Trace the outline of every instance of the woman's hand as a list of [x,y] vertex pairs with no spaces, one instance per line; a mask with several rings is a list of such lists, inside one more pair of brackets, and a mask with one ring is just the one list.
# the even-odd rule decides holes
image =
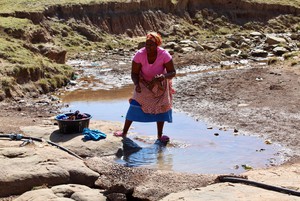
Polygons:
[[165,75],[163,74],[159,74],[155,76],[154,79],[155,81],[159,81],[160,82],[164,80],[165,79]]

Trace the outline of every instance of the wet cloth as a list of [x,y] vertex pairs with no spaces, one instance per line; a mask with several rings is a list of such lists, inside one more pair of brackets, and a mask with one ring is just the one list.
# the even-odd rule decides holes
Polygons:
[[56,117],[56,120],[75,120],[88,118],[87,114],[83,113],[80,113],[78,110],[73,113],[62,114],[58,114]]
[[172,108],[172,95],[174,91],[171,86],[172,84],[171,80],[167,80],[167,79],[158,84],[162,84],[159,87],[156,83],[152,89],[147,88],[147,84],[146,84],[142,82],[140,85],[141,89],[141,93],[134,92],[132,99],[136,100],[139,104],[144,113],[151,114],[157,114],[164,113],[168,111]]
[[122,143],[123,141],[123,150],[124,154],[128,154],[136,152],[142,149],[143,148],[139,146],[139,145],[129,138],[123,138]]
[[68,119],[68,116],[64,114],[58,114],[56,117],[57,120],[63,120]]
[[142,122],[161,122],[166,121],[170,123],[172,122],[172,109],[169,110],[163,113],[155,114],[151,114],[143,112],[139,103],[136,101],[132,99],[130,103],[130,106],[127,112],[126,119],[133,121]]
[[101,139],[105,139],[106,138],[106,134],[105,134],[102,132],[98,130],[92,130],[88,128],[84,128],[82,133],[83,133],[85,141],[86,140],[92,140],[97,141]]

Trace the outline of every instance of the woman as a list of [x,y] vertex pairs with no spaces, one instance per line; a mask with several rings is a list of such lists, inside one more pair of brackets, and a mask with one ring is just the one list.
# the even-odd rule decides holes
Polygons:
[[176,74],[172,58],[168,51],[160,47],[162,40],[161,36],[155,32],[150,32],[146,37],[146,42],[144,47],[137,51],[133,58],[132,64],[131,75],[132,80],[135,86],[133,97],[130,100],[130,106],[127,113],[123,131],[115,132],[114,136],[121,136],[125,138],[130,127],[133,121],[142,122],[157,122],[157,139],[161,140],[163,132],[164,122],[172,122],[172,93],[174,93],[171,84],[171,80]]

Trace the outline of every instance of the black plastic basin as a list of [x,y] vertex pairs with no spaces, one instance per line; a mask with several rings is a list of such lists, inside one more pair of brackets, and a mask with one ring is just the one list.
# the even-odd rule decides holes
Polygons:
[[[57,115],[55,119],[58,123],[60,133],[68,134],[71,133],[80,133],[82,132],[84,128],[88,128],[89,126],[89,122],[92,117],[90,114],[84,113],[87,117],[85,118],[72,120],[70,119],[58,119],[58,117]],[[68,117],[74,114],[75,113],[66,113],[63,115],[66,115]]]

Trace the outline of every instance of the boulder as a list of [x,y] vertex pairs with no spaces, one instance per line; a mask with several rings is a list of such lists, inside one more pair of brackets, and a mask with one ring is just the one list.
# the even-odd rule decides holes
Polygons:
[[251,56],[256,57],[267,57],[268,56],[268,52],[264,50],[259,49],[255,49],[251,51]]
[[273,53],[277,56],[281,56],[286,53],[289,52],[286,48],[282,47],[276,47],[273,49]]
[[2,172],[0,176],[0,183],[2,184],[0,190],[0,195],[5,196],[21,194],[32,189],[34,187],[46,185],[52,186],[61,184],[72,183],[82,184],[89,186],[93,186],[99,175],[99,174],[86,167],[83,161],[61,150],[44,143],[37,142],[33,142],[26,146],[16,146],[15,141],[11,146],[5,147],[0,150],[0,155],[1,161],[0,168]]
[[268,34],[266,36],[266,43],[270,45],[274,45],[277,44],[282,43],[286,44],[287,41],[283,38],[281,37],[275,36]]
[[65,185],[61,185],[55,186],[51,188],[43,188],[30,191],[26,192],[14,200],[17,201],[24,201],[41,200],[66,201],[82,200],[95,201],[107,201],[106,197],[102,194],[101,190],[97,189],[93,189],[86,186],[75,184],[69,184]]
[[50,141],[60,145],[68,149],[74,153],[84,158],[87,157],[92,157],[96,156],[100,157],[104,155],[113,155],[117,152],[118,148],[122,146],[122,143],[120,138],[113,136],[113,132],[122,128],[122,124],[119,122],[95,121],[92,118],[89,123],[89,129],[96,129],[106,134],[107,135],[106,139],[102,139],[98,141],[88,140],[89,141],[84,140],[84,137],[82,133],[64,134],[59,132],[59,125],[53,125],[55,122],[54,118],[55,117],[51,118],[52,125],[35,126],[31,126],[21,127],[21,130],[27,135],[33,137],[42,138],[46,140],[50,140]]

